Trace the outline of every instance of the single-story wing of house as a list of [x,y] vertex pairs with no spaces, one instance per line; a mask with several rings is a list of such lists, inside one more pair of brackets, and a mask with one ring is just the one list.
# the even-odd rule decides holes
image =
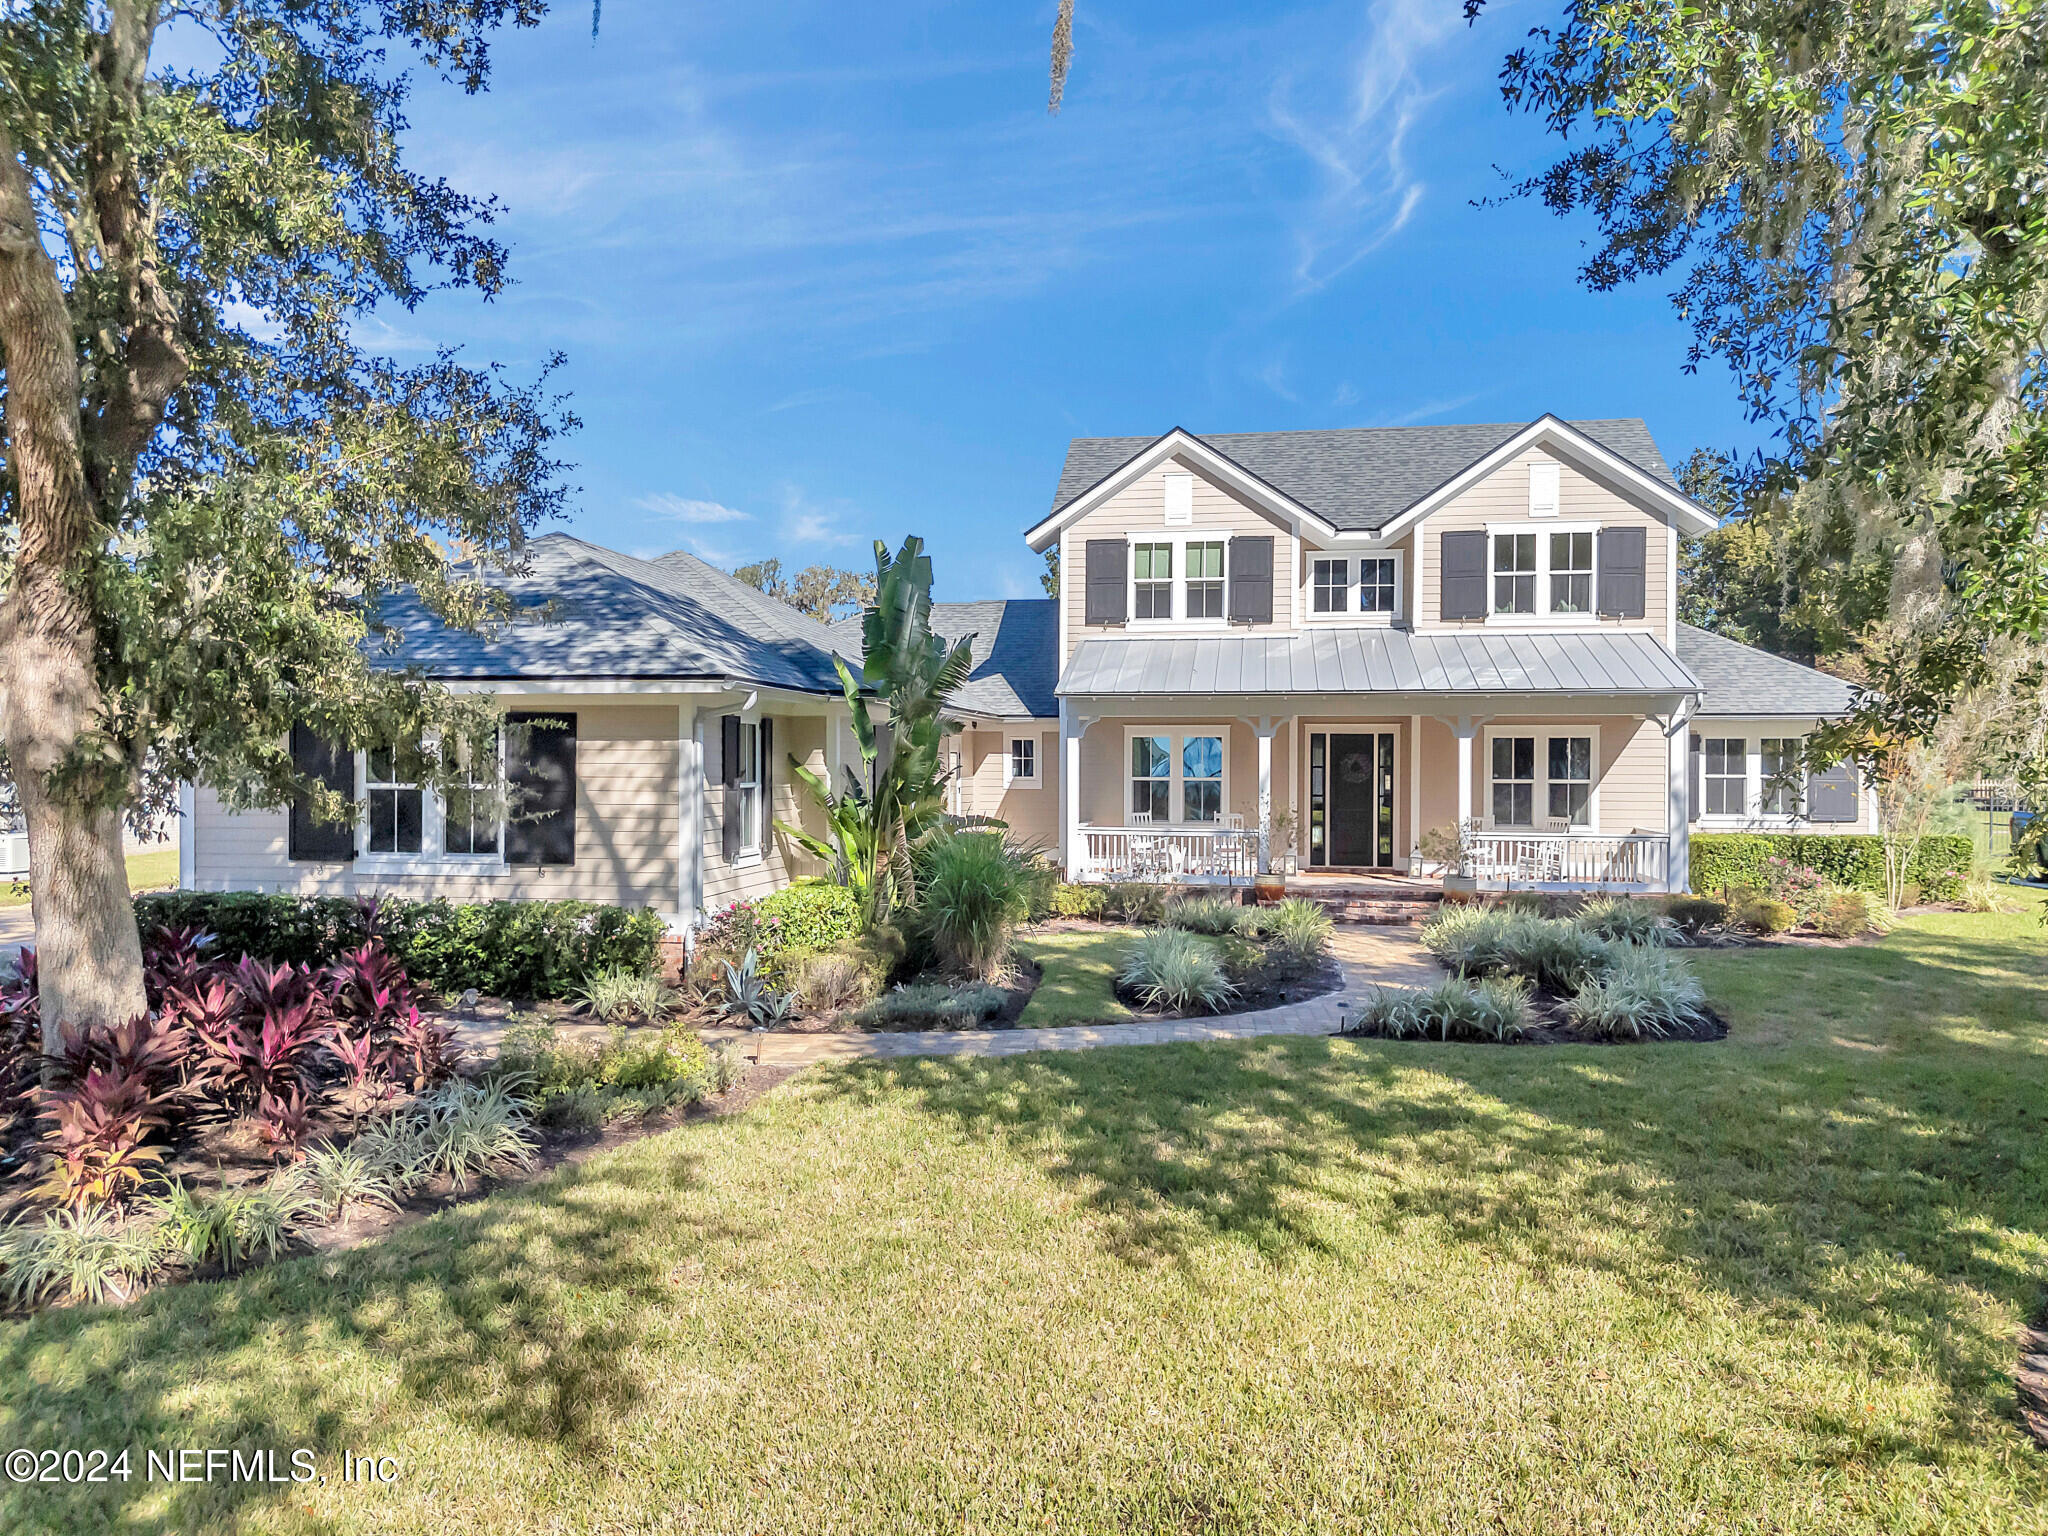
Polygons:
[[[949,807],[962,816],[998,820],[1058,861],[1069,879],[1243,884],[1256,872],[1421,873],[1426,834],[1460,829],[1484,885],[1682,891],[1693,830],[1867,831],[1875,808],[1851,767],[1806,772],[1802,738],[1853,702],[1841,679],[1678,621],[1678,550],[1714,520],[1682,492],[1641,420],[1565,421],[1548,416],[1525,423],[1074,440],[1047,515],[1024,536],[1031,551],[1058,552],[1058,598],[935,604],[933,629],[972,642],[972,676],[951,703],[962,728],[947,743]],[[389,753],[335,750],[295,732],[301,766],[357,803],[354,826],[321,826],[300,808],[232,815],[207,791],[187,792],[182,881],[193,888],[587,899],[656,907],[683,929],[720,907],[818,871],[774,822],[816,823],[789,771],[790,757],[837,783],[858,761],[833,656],[859,661],[859,619],[824,626],[683,552],[642,561],[564,535],[546,535],[508,588],[521,619],[488,638],[445,629],[420,610],[402,615],[402,659],[452,687],[489,693],[515,724],[500,771],[538,811],[480,826],[432,789],[391,781]]]

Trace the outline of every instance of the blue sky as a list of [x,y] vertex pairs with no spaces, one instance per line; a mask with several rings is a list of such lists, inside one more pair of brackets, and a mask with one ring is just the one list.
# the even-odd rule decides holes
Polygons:
[[1051,2],[720,7],[609,0],[598,39],[574,0],[537,31],[502,37],[489,96],[423,87],[412,108],[412,163],[502,202],[517,287],[489,307],[459,295],[381,319],[364,340],[403,356],[449,340],[521,372],[558,348],[584,429],[567,445],[580,489],[569,530],[634,553],[688,547],[722,564],[762,557],[868,566],[873,537],[927,539],[944,598],[1037,595],[1039,566],[1018,535],[1047,510],[1068,437],[1533,418],[1643,415],[1668,455],[1753,441],[1724,375],[1681,371],[1686,334],[1660,289],[1591,295],[1574,281],[1588,231],[1529,206],[1471,206],[1555,150],[1499,101],[1498,64],[1548,6],[1498,0],[1468,29],[1454,0],[1291,6],[1133,0],[1080,0],[1074,71],[1061,116],[1044,112]]

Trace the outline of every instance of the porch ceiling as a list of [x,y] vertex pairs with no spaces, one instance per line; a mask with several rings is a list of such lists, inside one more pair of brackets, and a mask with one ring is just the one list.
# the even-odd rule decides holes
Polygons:
[[1090,638],[1077,648],[1058,684],[1060,696],[1114,697],[1307,695],[1510,696],[1672,698],[1701,692],[1699,681],[1654,636],[1641,632],[1544,633],[1540,632],[1436,633],[1359,626],[1317,629],[1290,635]]

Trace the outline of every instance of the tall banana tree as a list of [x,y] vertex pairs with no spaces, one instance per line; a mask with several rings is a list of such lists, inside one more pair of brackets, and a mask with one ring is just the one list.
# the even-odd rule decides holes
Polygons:
[[871,791],[849,772],[847,788],[835,795],[821,778],[791,757],[792,774],[825,813],[826,837],[778,822],[780,829],[831,867],[834,879],[859,891],[868,922],[883,921],[897,906],[915,900],[914,851],[946,822],[941,754],[944,737],[963,728],[946,714],[947,701],[970,674],[972,635],[950,646],[930,629],[933,571],[921,539],[911,536],[892,559],[885,544],[876,540],[875,598],[863,614],[863,672],[858,681],[843,662],[834,659]]

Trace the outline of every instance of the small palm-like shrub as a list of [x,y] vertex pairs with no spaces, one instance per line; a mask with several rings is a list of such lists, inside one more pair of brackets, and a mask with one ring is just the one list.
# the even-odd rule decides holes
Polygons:
[[535,1160],[531,1124],[526,1110],[504,1081],[479,1084],[454,1081],[417,1100],[409,1113],[420,1124],[427,1151],[427,1167],[431,1173],[448,1177],[458,1189],[466,1189],[473,1178],[486,1173],[531,1167]]
[[583,1009],[602,1022],[611,1023],[632,1019],[654,1020],[660,1017],[674,1001],[674,994],[656,974],[622,967],[612,967],[594,974],[576,990],[575,999]]
[[920,982],[898,987],[860,1009],[854,1018],[861,1027],[876,1030],[959,1029],[976,1027],[1002,1010],[1008,995],[995,986],[979,982],[957,987],[937,982]]
[[1008,955],[1013,932],[1029,916],[1030,880],[1023,856],[992,833],[963,832],[939,839],[921,856],[921,881],[918,891],[918,920],[942,957],[968,974],[986,980],[993,978]]
[[1572,995],[1566,1007],[1573,1030],[1595,1039],[1636,1039],[1667,1036],[1678,1030],[1689,1031],[1704,1020],[1704,988],[1682,959],[1659,950],[1627,947],[1617,950],[1602,973],[1588,978]]
[[1286,899],[1259,914],[1260,925],[1265,933],[1290,954],[1304,960],[1318,958],[1327,951],[1333,929],[1333,922],[1326,908],[1317,902],[1298,897]]
[[1235,993],[1214,946],[1184,929],[1163,927],[1140,933],[1127,950],[1118,974],[1119,985],[1136,995],[1145,1006],[1182,1012],[1195,1011],[1214,1012],[1224,1006]]
[[1658,947],[1680,942],[1681,934],[1673,919],[1649,903],[1622,897],[1604,897],[1589,902],[1575,915],[1573,922],[1581,930],[1606,941]]
[[0,1291],[16,1306],[27,1306],[51,1297],[96,1303],[127,1299],[159,1267],[161,1248],[156,1227],[145,1223],[123,1223],[106,1206],[84,1211],[63,1209],[47,1213],[40,1224],[19,1223],[0,1233]]
[[1509,1042],[1527,1033],[1533,1022],[1527,979],[1517,976],[1492,976],[1473,979],[1451,975],[1429,988],[1409,990],[1376,989],[1363,1006],[1349,1033],[1381,1035],[1391,1039],[1432,1038],[1442,1041]]
[[167,1094],[153,1093],[141,1072],[91,1068],[75,1086],[42,1090],[37,1095],[41,1115],[48,1125],[42,1140],[52,1159],[51,1171],[39,1189],[64,1205],[79,1211],[120,1201],[137,1190],[161,1160],[162,1148],[145,1144],[147,1138],[166,1124]]
[[1214,936],[1239,932],[1248,911],[1235,901],[1213,895],[1181,897],[1166,904],[1163,921],[1169,926],[1200,934]]

